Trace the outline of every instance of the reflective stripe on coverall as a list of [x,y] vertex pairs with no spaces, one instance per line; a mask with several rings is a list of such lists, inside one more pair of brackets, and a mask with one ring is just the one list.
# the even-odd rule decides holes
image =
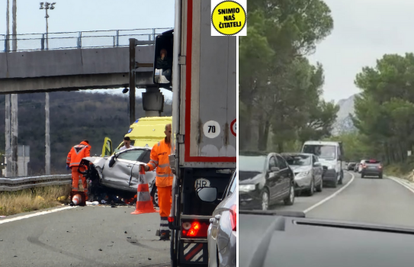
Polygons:
[[168,221],[168,217],[170,213],[172,201],[172,192],[173,174],[170,167],[169,162],[169,156],[171,152],[171,144],[165,142],[165,138],[155,145],[152,149],[150,157],[150,162],[146,165],[148,165],[150,172],[156,168],[156,184],[158,191],[159,204],[161,221],[160,222],[160,234],[164,233],[169,232]]

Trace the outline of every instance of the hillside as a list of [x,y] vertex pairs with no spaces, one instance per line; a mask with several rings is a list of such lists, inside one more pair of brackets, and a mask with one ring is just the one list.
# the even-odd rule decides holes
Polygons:
[[348,133],[356,130],[353,124],[350,114],[354,115],[354,102],[356,94],[349,97],[350,98],[340,100],[337,104],[338,104],[340,108],[337,114],[337,117],[336,121],[333,126],[332,134],[334,135],[338,135],[342,133]]
[[[66,157],[71,147],[84,139],[88,139],[92,146],[91,155],[100,155],[105,136],[112,138],[114,148],[119,144],[129,128],[129,100],[127,96],[119,96],[110,94],[75,92],[55,92],[50,94],[50,129],[51,151],[51,173],[66,173],[65,164]],[[45,112],[44,108],[45,98],[44,92],[34,94],[19,94],[18,118],[19,122],[18,135],[18,145],[30,145],[30,162],[28,168],[30,175],[44,174],[45,154]],[[4,134],[5,126],[4,119],[5,97],[0,95],[0,132]],[[137,98],[136,103],[136,118],[144,116],[141,99]],[[0,150],[4,152],[5,140],[5,135],[0,134]],[[171,115],[171,105],[165,104],[163,115]]]

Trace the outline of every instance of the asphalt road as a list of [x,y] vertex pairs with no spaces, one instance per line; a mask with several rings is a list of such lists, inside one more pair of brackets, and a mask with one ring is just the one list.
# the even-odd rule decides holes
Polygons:
[[[159,237],[154,234],[159,227],[159,213],[133,215],[129,214],[135,209],[131,207],[119,207],[115,208],[99,206],[91,206],[89,207],[78,207],[48,214],[5,223],[5,219],[0,219],[0,266],[56,266],[60,267],[67,266],[98,267],[115,266],[169,266],[170,255],[169,253],[170,241],[158,241]],[[5,218],[9,220],[18,216]]]
[[361,178],[358,173],[350,172],[345,172],[344,184],[335,188],[324,188],[322,193],[316,192],[313,197],[301,196],[296,198],[293,206],[276,205],[270,208],[277,210],[285,210],[304,211],[307,218],[312,218],[358,222],[410,227],[414,227],[414,193],[391,179],[386,178],[380,179],[373,177]]

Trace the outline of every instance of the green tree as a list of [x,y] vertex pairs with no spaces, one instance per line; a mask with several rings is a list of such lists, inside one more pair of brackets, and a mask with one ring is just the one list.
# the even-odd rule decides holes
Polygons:
[[[318,107],[318,99],[321,92],[320,87],[314,80],[317,75],[312,72],[319,72],[319,76],[323,77],[322,66],[311,66],[304,57],[314,51],[317,43],[326,37],[334,27],[329,7],[321,0],[305,1],[257,0],[259,1],[248,1],[249,10],[248,14],[249,26],[247,30],[247,36],[240,38],[240,100],[243,104],[244,109],[240,116],[240,130],[241,150],[255,142],[258,150],[266,150],[269,132],[273,131],[278,142],[286,142],[296,135],[297,129],[296,120],[301,125],[306,124],[307,117],[302,110],[296,111],[294,106],[301,106],[297,103],[310,98]],[[312,86],[317,88],[314,94],[301,99],[297,96],[297,92],[309,92]],[[252,138],[255,131],[258,138]]]
[[357,97],[355,101],[355,115],[353,119],[355,125],[367,143],[371,148],[371,152],[379,156],[388,163],[396,162],[397,163],[407,161],[407,150],[412,150],[414,143],[414,54],[408,53],[403,56],[397,55],[384,55],[377,63],[375,67],[364,67],[361,72],[356,77],[355,83],[362,91],[361,96]]

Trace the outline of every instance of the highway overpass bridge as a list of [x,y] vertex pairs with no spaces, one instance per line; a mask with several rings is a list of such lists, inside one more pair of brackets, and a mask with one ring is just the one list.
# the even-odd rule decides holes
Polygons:
[[[4,43],[4,50],[0,52],[0,94],[10,94],[77,90],[84,89],[96,89],[129,87],[129,38],[136,38],[140,44],[136,47],[136,61],[140,63],[153,63],[154,55],[154,49],[153,42],[156,35],[171,29],[169,28],[153,29],[115,30],[76,32],[50,33],[47,42],[44,34],[17,34],[17,50],[11,51],[11,39],[4,35],[0,35],[0,43]],[[153,86],[152,77],[152,68],[144,67],[136,69],[136,86],[145,88]]]

